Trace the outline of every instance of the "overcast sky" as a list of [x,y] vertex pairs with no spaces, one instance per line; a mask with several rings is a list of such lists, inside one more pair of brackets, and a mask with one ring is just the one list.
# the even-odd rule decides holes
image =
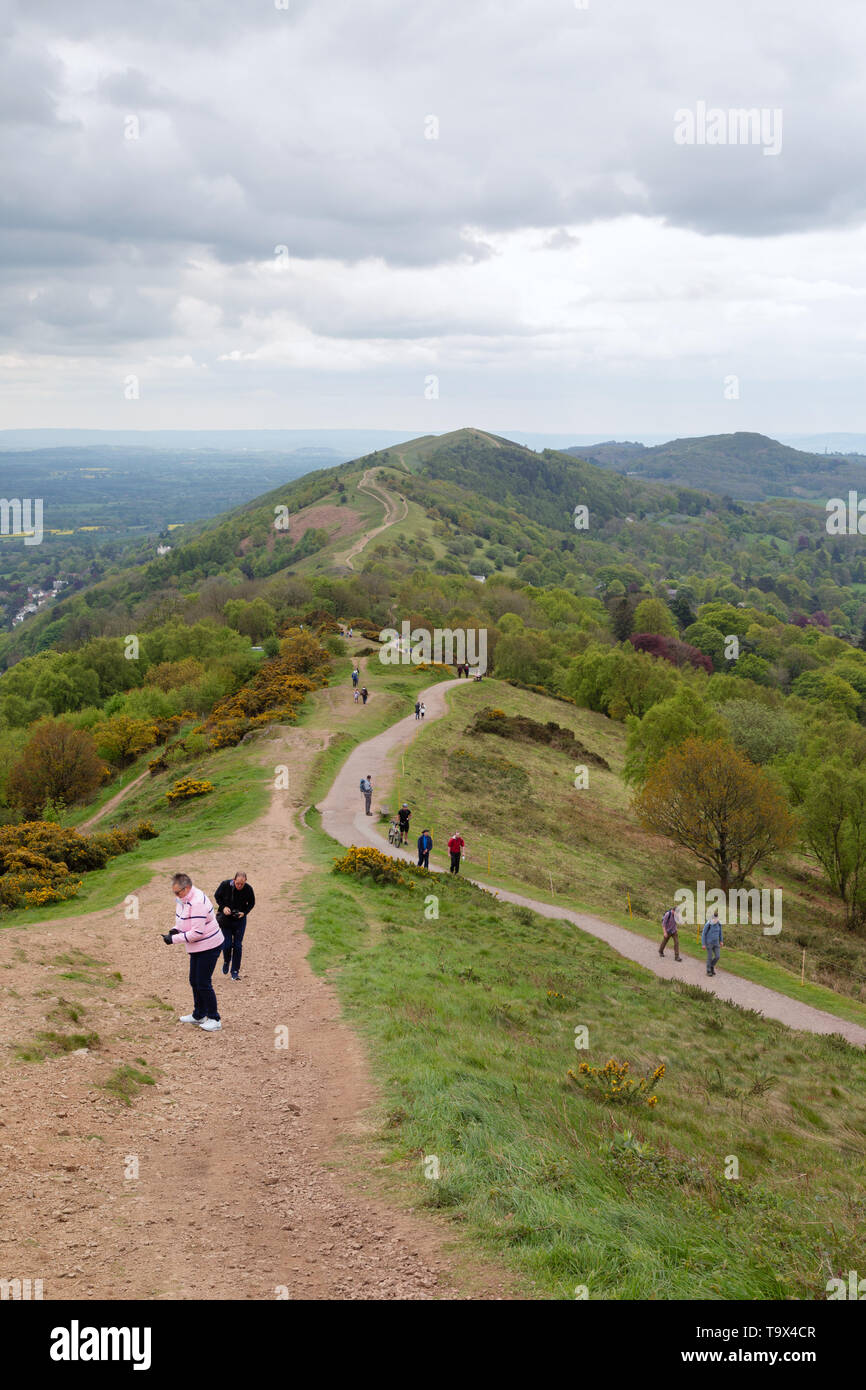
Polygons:
[[[0,202],[0,427],[207,428],[381,427],[427,433],[463,425],[626,437],[756,429],[771,433],[866,429],[866,242],[866,125],[863,116],[864,0],[588,0],[334,0],[0,0]],[[749,127],[751,143],[703,143],[700,109],[764,111],[764,132]]]

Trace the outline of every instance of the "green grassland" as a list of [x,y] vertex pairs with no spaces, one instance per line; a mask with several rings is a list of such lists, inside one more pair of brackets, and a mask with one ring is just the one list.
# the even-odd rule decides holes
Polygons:
[[[446,864],[445,841],[456,827],[465,835],[469,860],[465,870],[491,884],[596,914],[649,936],[660,935],[660,920],[675,890],[705,878],[708,890],[716,885],[692,858],[667,841],[642,830],[630,809],[630,794],[620,775],[624,757],[625,728],[608,717],[491,679],[466,685],[449,696],[449,715],[426,727],[392,769],[396,801],[408,801],[413,810],[413,826],[430,825],[435,847],[432,863]],[[845,1018],[866,1023],[866,939],[845,930],[838,907],[823,890],[813,864],[795,859],[772,863],[767,873],[756,875],[755,886],[782,887],[783,927],[780,936],[764,936],[758,927],[745,925],[726,927],[723,967]],[[487,705],[567,727],[592,751],[610,763],[610,772],[588,763],[588,787],[575,789],[575,760],[547,746],[464,732],[476,711]],[[697,941],[683,932],[683,950],[700,956]],[[806,985],[799,984],[803,947],[806,951]]]
[[[654,977],[570,926],[499,903],[467,882],[438,876],[411,889],[329,873],[336,847],[315,825],[307,834],[307,853],[320,870],[306,877],[312,967],[333,979],[348,1016],[364,1037],[384,1097],[372,1142],[385,1151],[395,1191],[447,1216],[468,1239],[514,1268],[538,1297],[573,1298],[581,1285],[592,1299],[815,1299],[824,1297],[826,1279],[857,1264],[866,1209],[863,1194],[866,1171],[866,1056],[840,1039],[799,1034],[696,990]],[[581,1060],[600,1067],[610,1058],[628,1062],[635,1077],[666,1063],[655,1109],[595,1099],[568,1077]],[[575,1028],[589,1028],[588,1050],[575,1050]],[[428,891],[438,899],[438,919],[424,917]],[[439,1179],[425,1177],[430,1157],[438,1159]],[[739,1164],[739,1179],[725,1177],[733,1156]]]

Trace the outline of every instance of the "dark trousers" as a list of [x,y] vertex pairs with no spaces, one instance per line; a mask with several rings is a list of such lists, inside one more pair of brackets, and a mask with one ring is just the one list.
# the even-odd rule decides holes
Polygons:
[[450,851],[450,871],[453,875],[459,873],[460,860],[461,856],[460,851]]
[[429,870],[429,858],[430,850],[426,851],[419,851],[418,866]]
[[371,814],[371,809],[372,789],[371,791],[363,793],[365,800],[365,810],[367,815]]
[[233,973],[239,973],[242,955],[242,944],[247,921],[246,917],[239,918],[222,916],[219,922],[225,937],[223,949],[224,963],[230,964],[230,968]]
[[217,946],[205,951],[194,952],[189,955],[189,981],[192,988],[194,1005],[192,1014],[197,1021],[206,1018],[219,1019],[216,996],[212,984],[212,975],[223,946]]

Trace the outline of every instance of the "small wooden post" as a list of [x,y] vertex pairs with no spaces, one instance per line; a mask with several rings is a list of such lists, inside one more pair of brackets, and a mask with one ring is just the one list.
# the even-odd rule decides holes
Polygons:
[[632,909],[630,899],[630,892],[627,891],[627,897],[628,909],[630,918],[634,917],[633,916]]
[[552,873],[549,869],[549,873],[551,892],[552,896],[555,896],[555,890],[553,884]]

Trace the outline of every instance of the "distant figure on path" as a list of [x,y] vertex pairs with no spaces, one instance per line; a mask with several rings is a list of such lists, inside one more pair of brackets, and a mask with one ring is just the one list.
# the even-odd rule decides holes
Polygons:
[[675,952],[675,961],[681,961],[679,946],[679,940],[678,929],[681,924],[681,917],[679,913],[674,907],[670,907],[665,913],[662,920],[663,932],[663,939],[658,952],[660,956],[664,957],[666,945],[672,938]]
[[352,683],[354,688],[357,688],[359,680],[359,668],[356,666],[352,671]]
[[360,788],[364,796],[365,802],[365,811],[368,816],[372,814],[371,809],[371,801],[373,788],[371,775],[367,773],[366,777],[362,778],[360,784]]
[[255,905],[255,894],[245,872],[239,871],[219,884],[214,897],[218,910],[218,919],[224,934],[223,963],[222,974],[228,974],[230,968],[232,980],[238,980],[242,953],[242,946],[248,915]]
[[450,873],[455,874],[459,873],[461,856],[465,847],[465,842],[458,832],[455,832],[448,841],[448,847],[450,855]]
[[724,944],[722,928],[719,918],[719,912],[717,908],[711,917],[705,923],[702,931],[701,942],[707,953],[707,976],[714,976],[716,972],[715,968],[720,956],[720,947]]
[[202,890],[194,887],[188,875],[179,872],[172,877],[172,890],[175,896],[175,927],[161,938],[168,945],[183,941],[189,956],[189,980],[193,994],[193,1012],[180,1018],[181,1022],[194,1024],[209,1032],[221,1030],[221,1022],[215,993],[212,984],[212,974],[223,945],[224,938],[211,902]]
[[415,712],[415,719],[418,720],[420,719],[420,714],[421,706],[420,701],[416,701],[414,708]]
[[398,821],[401,834],[401,845],[406,845],[408,841],[409,826],[411,814],[408,804],[404,802],[398,812]]
[[356,705],[360,700],[360,691],[356,688],[353,692],[353,701]]
[[364,705],[366,705],[369,693],[366,686],[361,689],[361,694],[362,700]]
[[417,842],[418,852],[418,866],[429,870],[429,856],[433,846],[432,838],[428,830],[424,829]]
[[422,701],[420,704],[420,719],[423,720],[426,714],[426,704]]

